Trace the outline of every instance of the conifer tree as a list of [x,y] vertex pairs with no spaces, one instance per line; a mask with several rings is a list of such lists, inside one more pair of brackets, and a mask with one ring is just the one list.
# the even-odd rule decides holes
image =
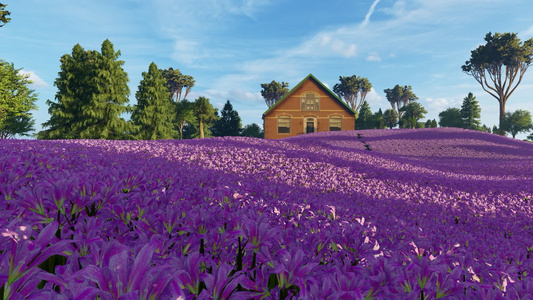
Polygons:
[[115,51],[112,44],[108,39],[102,43],[101,54],[97,51],[86,51],[78,44],[73,47],[72,54],[62,55],[59,75],[54,84],[58,90],[55,97],[57,102],[48,101],[50,118],[47,122],[43,123],[44,130],[38,134],[38,138],[45,139],[73,139],[77,138],[96,139],[118,139],[125,138],[125,132],[131,130],[126,121],[119,116],[130,108],[126,105],[130,92],[127,84],[129,80],[127,74],[122,68],[124,61],[118,60],[121,51]]
[[213,136],[236,136],[240,135],[242,130],[242,126],[241,119],[237,111],[233,110],[233,106],[231,104],[228,99],[221,113],[221,117],[216,121],[211,129]]
[[461,115],[463,126],[463,128],[470,129],[479,130],[481,125],[480,117],[481,109],[477,100],[475,96],[470,92],[467,97],[464,98],[463,103],[461,109]]
[[134,138],[145,140],[168,139],[173,138],[177,133],[174,129],[174,107],[171,101],[170,94],[166,85],[166,81],[163,76],[161,71],[153,61],[149,67],[148,72],[142,72],[143,79],[141,80],[136,94],[137,104],[134,108],[131,118],[134,124],[137,128]]
[[358,116],[355,122],[355,125],[356,129],[368,129],[370,128],[369,124],[371,120],[372,116],[372,113],[369,105],[367,101],[363,101],[363,102],[359,110]]

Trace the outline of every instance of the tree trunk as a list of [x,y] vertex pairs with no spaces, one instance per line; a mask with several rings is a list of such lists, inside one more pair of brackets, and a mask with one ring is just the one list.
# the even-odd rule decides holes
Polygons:
[[501,134],[505,135],[505,131],[502,129],[502,125],[505,118],[505,101],[506,103],[504,96],[500,96],[499,102],[500,106],[499,126],[500,135]]
[[204,134],[203,121],[201,117],[199,120],[199,124],[200,138],[204,138]]

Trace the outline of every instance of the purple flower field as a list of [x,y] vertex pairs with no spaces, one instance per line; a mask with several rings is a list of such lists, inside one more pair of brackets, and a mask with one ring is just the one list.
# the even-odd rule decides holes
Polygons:
[[415,130],[368,130],[315,133],[276,141],[239,137],[178,141],[34,140],[0,140],[0,283],[4,299],[407,299],[533,299],[533,144],[490,134],[460,129],[439,128]]

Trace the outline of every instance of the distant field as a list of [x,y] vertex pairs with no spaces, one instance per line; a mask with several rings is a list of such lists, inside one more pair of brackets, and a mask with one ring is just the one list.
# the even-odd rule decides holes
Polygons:
[[283,299],[530,299],[533,292],[533,184],[533,144],[491,134],[459,129],[436,128],[415,130],[370,130],[315,133],[276,141],[239,137],[180,141],[30,140],[0,140],[0,284],[6,299]]

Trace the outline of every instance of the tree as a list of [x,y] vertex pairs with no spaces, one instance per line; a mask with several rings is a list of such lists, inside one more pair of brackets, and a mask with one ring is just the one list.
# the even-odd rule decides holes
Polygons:
[[461,113],[462,123],[462,128],[470,129],[479,130],[481,125],[480,117],[481,109],[478,102],[473,94],[469,93],[467,97],[464,98],[460,113]]
[[131,118],[133,122],[138,128],[135,135],[136,139],[148,140],[165,139],[169,139],[173,137],[177,134],[174,129],[174,111],[169,92],[166,86],[166,82],[160,70],[158,69],[156,64],[152,62],[149,67],[148,73],[143,71],[141,80],[136,94],[137,104],[134,108]]
[[528,67],[532,64],[533,56],[533,38],[526,40],[522,44],[516,33],[495,33],[493,36],[490,31],[485,37],[486,44],[482,45],[471,51],[471,58],[462,67],[463,72],[473,77],[481,85],[483,89],[497,100],[500,106],[500,112],[499,125],[502,129],[502,124],[505,118],[505,106],[507,101],[520,83]]
[[33,90],[28,87],[32,82],[27,74],[23,74],[20,69],[15,69],[13,64],[0,60],[0,139],[14,137],[18,134],[27,136],[27,133],[33,130],[34,122],[29,111],[37,109],[35,103],[37,100],[37,95]]
[[461,114],[461,110],[458,108],[449,108],[439,113],[439,126],[442,127],[450,127],[463,128],[463,123]]
[[242,132],[242,136],[260,138],[264,138],[264,132],[260,127],[258,124],[254,123],[247,125],[243,128]]
[[376,129],[384,129],[386,128],[382,110],[381,111],[381,107],[377,112],[372,115],[369,122],[370,125],[369,128]]
[[408,127],[413,129],[417,126],[417,122],[421,119],[425,117],[424,113],[428,113],[427,112],[423,106],[419,103],[415,102],[411,102],[401,108],[400,111],[405,112],[402,116],[402,118]]
[[526,132],[530,131],[533,127],[531,115],[529,111],[525,110],[517,110],[512,113],[506,113],[504,121],[502,124],[502,129],[511,133],[511,134],[514,139],[516,135],[521,132]]
[[12,19],[6,17],[10,15],[10,12],[4,9],[8,5],[0,3],[0,27],[2,27]]
[[241,119],[237,111],[233,110],[233,106],[231,104],[229,100],[227,100],[221,113],[221,117],[216,121],[211,129],[213,136],[239,136],[242,130],[242,126]]
[[265,83],[261,84],[261,94],[264,99],[268,107],[270,107],[276,103],[279,100],[289,91],[288,86],[289,88],[289,84],[286,82],[277,82],[274,80],[270,83]]
[[97,51],[86,51],[78,44],[73,47],[72,54],[62,55],[59,76],[54,83],[58,90],[55,97],[57,102],[48,101],[50,118],[47,122],[43,123],[43,127],[48,128],[38,133],[38,138],[45,139],[120,139],[125,138],[125,133],[132,130],[131,125],[119,115],[130,111],[130,107],[126,105],[130,91],[127,84],[129,80],[127,74],[122,67],[124,61],[118,60],[121,51],[114,51],[113,45],[108,39],[102,43],[101,54]]
[[370,123],[371,121],[372,113],[369,105],[367,101],[364,101],[360,107],[357,119],[355,121],[355,125],[356,129],[369,129],[371,125]]
[[[166,70],[162,70],[163,77],[166,79],[167,86],[171,96],[176,102],[180,102],[184,99],[186,99],[192,87],[194,87],[195,81],[193,77],[189,75],[182,74],[178,69],[174,69],[171,67]],[[183,90],[185,87],[185,92],[182,97]]]
[[386,89],[384,90],[387,99],[390,103],[393,110],[395,110],[399,118],[401,119],[403,115],[401,108],[411,102],[418,100],[418,97],[414,93],[411,86],[401,86],[397,84],[391,89]]
[[212,122],[216,121],[217,118],[215,114],[215,109],[210,103],[209,99],[204,97],[200,97],[195,100],[194,104],[193,109],[194,114],[198,122],[199,136],[200,138],[204,138],[205,134],[205,130],[204,126],[209,126]]
[[183,131],[186,124],[195,122],[195,118],[193,110],[194,103],[185,99],[175,103],[175,119],[176,127],[178,131],[178,137],[183,140],[184,136]]
[[393,109],[388,109],[384,111],[383,117],[385,124],[385,126],[389,127],[391,129],[396,126],[398,125],[398,116],[397,112]]
[[427,128],[432,128],[432,121],[429,119],[425,122],[424,127]]
[[433,128],[437,128],[438,127],[437,122],[434,118],[431,122],[431,127]]
[[361,106],[364,102],[368,93],[371,90],[372,86],[368,79],[360,76],[353,75],[351,76],[339,76],[340,83],[334,85],[333,90],[354,112],[358,112]]

